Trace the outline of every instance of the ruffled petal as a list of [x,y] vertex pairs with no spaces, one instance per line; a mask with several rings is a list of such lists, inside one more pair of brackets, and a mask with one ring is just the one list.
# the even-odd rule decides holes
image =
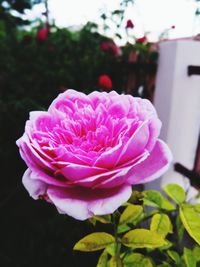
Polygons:
[[131,184],[140,184],[148,182],[160,177],[168,168],[172,160],[172,156],[171,152],[168,147],[163,141],[159,140],[158,140],[155,145],[148,158],[139,164],[134,167],[131,171],[130,176],[127,181]]
[[38,153],[34,148],[28,139],[28,138],[25,133],[21,138],[17,140],[17,145],[18,145],[21,157],[22,157],[28,166],[29,167],[33,169],[34,168],[42,168],[48,170],[55,170],[55,167],[53,166]]
[[144,151],[149,138],[149,134],[148,121],[145,121],[140,125],[128,141],[129,142],[125,143],[118,160],[118,165],[122,164],[129,161],[133,159],[139,155]]
[[[57,110],[62,111],[60,112],[67,110],[64,108],[68,107],[70,110],[74,111],[81,106],[78,105],[92,104],[88,96],[83,93],[76,91],[72,89],[68,89],[63,93],[59,94],[57,98],[53,101],[49,107],[48,112],[53,113]],[[76,105],[73,104],[76,103]]]
[[[24,178],[25,176],[27,181],[27,179],[31,179],[31,182],[29,183],[34,183],[36,179],[37,180],[44,184],[59,187],[64,187],[62,188],[68,187],[72,187],[73,185],[68,182],[64,177],[64,179],[60,179],[57,177],[52,176],[47,174],[42,170],[38,168],[36,169],[34,169],[28,168],[26,172],[24,174]],[[39,182],[38,185],[39,187]],[[27,189],[29,192],[28,188]]]
[[118,173],[101,181],[97,181],[95,186],[92,187],[97,188],[111,188],[117,186],[119,186],[124,183],[131,177],[132,169],[134,169],[134,166],[139,164],[145,160],[148,156],[149,154],[148,152],[144,152],[143,154],[131,161],[125,165],[118,169]]
[[72,163],[67,166],[66,166],[61,169],[56,171],[56,173],[60,173],[67,179],[71,181],[78,181],[82,179],[86,178],[103,173],[107,171],[105,168],[101,168],[93,166],[88,166],[76,164],[72,164]]
[[52,187],[48,188],[47,193],[49,199],[57,208],[60,213],[68,214],[76,219],[80,220],[84,220],[93,216],[94,215],[102,215],[109,214],[113,213],[116,209],[129,199],[131,195],[131,185],[124,185],[121,187],[108,190],[100,190],[98,189],[94,190],[90,189],[84,190],[80,187],[73,188],[62,190]]
[[40,180],[38,174],[34,173],[29,169],[27,169],[24,174],[22,180],[22,182],[24,186],[29,193],[31,197],[35,198],[33,199],[38,199],[40,195],[41,196],[46,194],[46,192],[47,188],[46,183]]
[[112,148],[101,154],[94,163],[95,167],[96,166],[107,168],[113,168],[115,166],[119,159],[119,157],[121,153],[123,147],[122,144],[121,139],[118,144]]
[[161,121],[159,120],[157,116],[152,116],[152,118],[150,118],[149,123],[149,139],[147,144],[146,147],[147,150],[150,151],[152,150],[156,143],[159,135],[160,134],[160,130],[162,125]]

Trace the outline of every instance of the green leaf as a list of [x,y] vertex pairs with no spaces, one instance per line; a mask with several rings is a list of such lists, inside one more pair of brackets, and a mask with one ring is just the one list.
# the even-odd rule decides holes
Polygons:
[[121,205],[122,207],[126,207],[132,204],[128,203],[130,202],[126,202]]
[[146,229],[134,229],[136,230],[132,230],[125,234],[122,238],[122,242],[125,246],[133,248],[155,248],[163,246],[166,242],[164,238],[160,235],[156,233]]
[[[115,256],[116,252],[116,243],[113,243],[111,244],[106,247],[106,251],[112,256]],[[119,253],[121,248],[121,244],[118,244],[117,247],[118,254]]]
[[104,12],[100,17],[104,20],[108,19],[107,18],[106,14]]
[[117,257],[113,256],[110,261],[109,263],[109,267],[123,267],[123,266],[122,262],[120,258],[115,258]]
[[113,236],[107,233],[103,232],[98,232],[87,235],[76,243],[73,249],[76,250],[88,252],[91,251],[95,251],[100,250],[104,248],[108,245],[115,242],[115,240]]
[[120,39],[122,39],[122,37],[119,33],[115,33],[115,36],[119,38]]
[[195,257],[195,258],[198,263],[200,260],[200,246],[196,245],[195,245],[192,252],[194,257]]
[[177,184],[168,184],[163,187],[164,192],[173,200],[178,204],[180,204],[184,202],[185,200],[186,195],[185,192],[182,187]]
[[170,267],[172,266],[167,263],[168,262],[163,262],[163,263],[157,266],[158,267]]
[[135,190],[133,191],[132,192],[131,196],[128,201],[128,202],[134,204],[140,202],[143,198],[143,193]]
[[196,261],[191,250],[187,248],[184,248],[184,252],[183,257],[187,267],[196,267]]
[[96,267],[107,267],[108,265],[108,255],[105,249],[100,256]]
[[168,249],[173,246],[173,243],[169,242],[171,241],[166,240],[166,244],[159,248],[160,251],[163,251]]
[[156,232],[161,235],[165,238],[168,233],[172,233],[172,224],[168,216],[168,215],[162,213],[160,214],[155,214],[152,218],[150,226],[150,230],[154,232]]
[[153,267],[151,260],[143,255],[139,253],[131,253],[127,255],[126,255],[123,261],[124,267]]
[[128,225],[124,224],[122,225],[118,225],[117,232],[118,234],[123,233],[128,231],[132,228],[130,224]]
[[111,215],[104,215],[100,216],[93,216],[93,217],[95,220],[105,224],[107,224],[111,223]]
[[176,220],[176,228],[178,236],[178,242],[181,243],[184,235],[184,232],[185,230],[179,215],[177,215]]
[[164,198],[160,192],[153,190],[148,190],[143,192],[144,197],[143,200],[144,205],[159,208],[170,211],[173,210],[175,210],[175,206],[169,201],[165,198]]
[[126,224],[131,223],[133,224],[142,213],[143,211],[143,207],[139,205],[134,205],[132,204],[128,206],[127,207],[123,212],[120,217],[119,224],[117,231],[119,233],[125,232],[126,231],[130,229],[130,227]]
[[180,207],[179,211],[181,220],[186,230],[191,237],[200,245],[200,214],[196,212],[193,206],[193,205],[186,204],[182,204]]
[[167,253],[169,256],[177,265],[180,264],[181,260],[181,259],[178,253],[172,250],[168,250]]
[[142,213],[143,209],[144,208],[140,205],[135,205],[131,204],[133,205],[129,205],[124,211],[120,217],[119,223],[120,225],[124,224],[131,223]]
[[196,212],[200,213],[200,204],[198,203],[199,204],[195,204],[193,205]]
[[112,13],[112,15],[120,15],[124,13],[124,10],[114,10]]
[[96,224],[96,220],[93,216],[92,218],[89,218],[88,220],[94,227]]

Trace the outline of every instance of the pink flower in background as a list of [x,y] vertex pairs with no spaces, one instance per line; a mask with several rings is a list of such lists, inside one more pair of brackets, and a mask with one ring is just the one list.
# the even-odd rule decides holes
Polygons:
[[111,90],[112,88],[112,81],[110,77],[108,75],[104,74],[104,75],[99,76],[98,80],[98,84],[100,88],[107,91],[107,90]]
[[128,19],[130,20],[127,20],[126,24],[126,28],[134,28],[134,24],[133,24],[132,20]]
[[49,28],[47,27],[43,27],[45,28],[38,29],[36,37],[37,40],[41,42],[45,41],[48,37],[49,32]]
[[46,112],[42,111],[31,112],[25,127],[25,133],[17,142],[21,155],[28,167],[23,177],[23,184],[34,199],[42,198],[55,205],[60,213],[67,214],[79,220],[84,220],[94,215],[112,214],[118,207],[130,198],[132,190],[132,185],[145,183],[155,179],[162,175],[167,169],[171,160],[171,153],[166,144],[158,138],[160,131],[161,123],[152,104],[147,100],[126,95],[120,95],[113,91],[109,93],[94,92],[88,95],[72,90],[67,90],[56,98]]
[[143,44],[147,42],[148,41],[146,36],[144,36],[142,37],[137,39],[136,42],[137,43]]

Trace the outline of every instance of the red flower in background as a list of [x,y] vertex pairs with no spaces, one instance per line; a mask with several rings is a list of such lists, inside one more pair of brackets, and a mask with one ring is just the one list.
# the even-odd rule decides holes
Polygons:
[[110,43],[106,41],[102,42],[100,45],[100,49],[105,52],[107,52],[110,48]]
[[119,47],[112,41],[103,41],[100,45],[100,49],[104,52],[111,52],[112,54],[116,56],[120,56],[121,55],[121,51],[120,47]]
[[132,20],[129,19],[128,21],[127,19],[126,28],[134,28],[134,24],[133,24]]
[[45,28],[38,29],[36,36],[36,39],[41,42],[45,41],[48,37],[49,32],[49,28],[47,27],[43,27]]
[[112,88],[112,81],[110,77],[108,75],[104,74],[100,76],[99,76],[98,80],[98,84],[100,88],[107,91],[107,90],[111,90]]
[[142,37],[137,39],[136,42],[142,44],[146,43],[147,41],[147,37],[145,36]]
[[122,52],[121,51],[120,47],[118,47],[113,41],[110,46],[111,52],[114,54],[112,55],[119,56],[120,56]]
[[177,26],[173,25],[172,24],[171,29],[175,29],[176,27]]

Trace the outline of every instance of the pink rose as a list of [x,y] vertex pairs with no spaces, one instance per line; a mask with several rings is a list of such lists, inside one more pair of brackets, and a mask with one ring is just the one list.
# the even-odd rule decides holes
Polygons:
[[172,157],[169,149],[165,143],[158,139],[161,123],[152,104],[147,99],[135,98],[130,95],[120,95],[113,91],[109,93],[94,92],[88,95],[72,90],[67,90],[56,98],[50,106],[47,112],[41,111],[30,113],[30,119],[26,122],[25,133],[17,142],[22,157],[28,166],[23,178],[23,184],[34,199],[42,198],[55,205],[60,213],[67,214],[79,220],[84,220],[94,215],[112,214],[120,205],[128,200],[132,191],[132,185],[148,182],[162,175],[168,167]]

